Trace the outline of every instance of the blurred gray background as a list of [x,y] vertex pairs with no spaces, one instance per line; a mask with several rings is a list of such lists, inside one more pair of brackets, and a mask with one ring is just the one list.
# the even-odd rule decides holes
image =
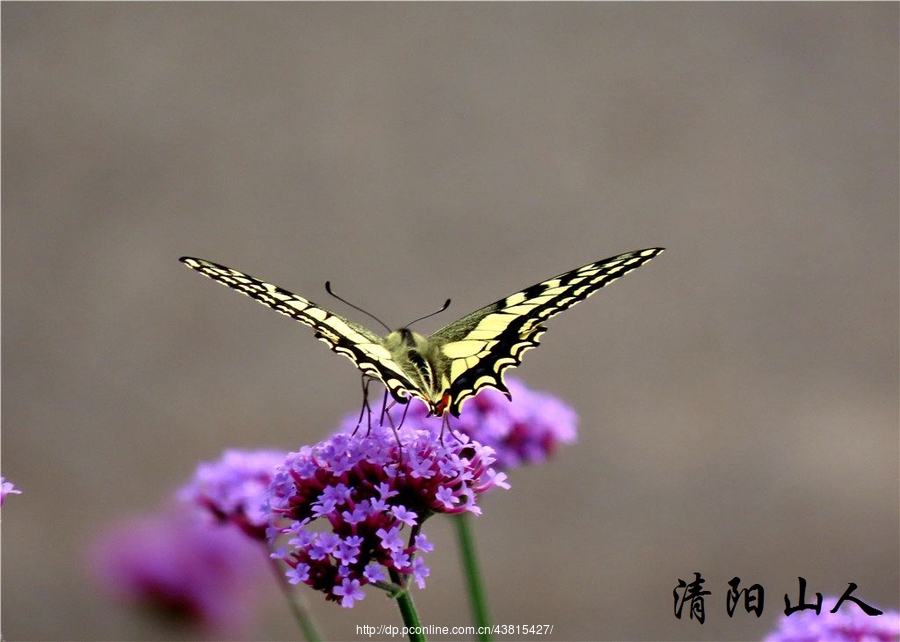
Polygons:
[[[84,550],[99,531],[124,515],[154,509],[204,461],[231,447],[294,449],[325,437],[359,402],[358,374],[301,326],[193,274],[176,261],[183,253],[208,258],[258,275],[359,319],[324,293],[323,284],[396,325],[454,299],[450,311],[417,327],[429,332],[470,310],[558,272],[624,251],[657,245],[669,248],[660,258],[560,318],[514,376],[565,399],[581,413],[580,441],[546,465],[511,472],[512,490],[486,497],[476,533],[495,622],[553,624],[556,640],[755,640],[770,630],[803,575],[811,592],[839,595],[851,581],[867,603],[898,607],[898,4],[3,4],[3,473],[25,491],[3,506],[3,634],[13,640],[163,639],[173,635],[104,598],[86,578]],[[470,623],[451,526],[437,517],[425,526],[436,545],[428,588],[415,596],[424,623],[452,626]],[[328,637],[354,640],[356,624],[401,623],[395,605],[372,590],[353,612],[309,595]],[[672,589],[698,570],[708,581],[707,624],[672,616]],[[736,575],[767,590],[764,617],[725,613],[726,582]],[[295,639],[298,633],[279,595],[271,593],[261,618],[258,639]]]

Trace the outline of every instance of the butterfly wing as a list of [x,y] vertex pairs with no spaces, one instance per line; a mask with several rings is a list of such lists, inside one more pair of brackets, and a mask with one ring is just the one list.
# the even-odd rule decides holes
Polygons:
[[316,338],[322,341],[335,352],[349,358],[364,375],[380,380],[397,400],[402,400],[417,389],[394,358],[382,339],[365,327],[341,316],[287,290],[234,269],[208,261],[191,257],[181,257],[180,261],[207,277],[212,279],[314,329]]
[[546,330],[543,322],[588,297],[598,290],[659,255],[664,248],[649,248],[615,256],[566,272],[506,297],[440,329],[427,339],[439,348],[448,390],[445,396],[449,401],[447,407],[453,416],[458,416],[462,404],[485,387],[493,387],[510,396],[503,380],[504,371],[521,363],[523,353],[539,344],[539,338]]

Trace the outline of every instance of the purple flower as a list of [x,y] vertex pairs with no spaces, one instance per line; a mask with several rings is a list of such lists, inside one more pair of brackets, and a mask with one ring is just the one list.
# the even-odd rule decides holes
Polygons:
[[[511,395],[511,400],[498,390],[490,388],[483,390],[465,403],[458,419],[450,416],[449,424],[457,433],[466,435],[495,451],[495,469],[506,470],[526,464],[542,463],[553,455],[558,445],[573,443],[577,437],[577,415],[573,409],[555,396],[530,389],[517,379],[507,378],[505,382]],[[420,400],[411,400],[404,422],[421,428],[440,425],[441,420],[427,417],[427,408]],[[356,426],[357,415],[348,415],[342,425],[351,429]],[[380,416],[380,409],[373,409],[373,417]],[[443,440],[450,441],[450,437],[445,435]]]
[[869,616],[855,603],[849,600],[844,601],[836,614],[830,612],[838,601],[838,597],[824,597],[822,603],[822,608],[818,615],[812,610],[797,611],[788,616],[783,615],[780,619],[778,629],[767,636],[763,642],[900,642],[900,611],[886,611],[880,616]]
[[354,601],[361,601],[365,596],[364,592],[360,589],[360,582],[357,580],[352,580],[344,578],[340,586],[335,586],[333,591],[336,596],[342,597],[341,604],[344,608],[352,608]]
[[542,463],[553,455],[558,445],[574,443],[577,437],[577,414],[571,407],[553,395],[530,389],[517,379],[510,378],[505,381],[511,395],[511,401],[500,391],[493,389],[485,389],[465,404],[457,425],[451,424],[456,429],[478,441],[495,449],[497,458],[497,468],[505,470],[527,464]]
[[295,567],[291,568],[286,571],[286,576],[290,584],[295,585],[306,581],[309,577],[309,565],[301,563]]
[[387,426],[374,426],[368,435],[363,428],[354,435],[355,419],[347,429],[312,447],[306,446],[289,455],[276,472],[270,487],[269,506],[275,519],[270,546],[274,550],[278,535],[289,537],[284,555],[280,557],[293,570],[288,572],[290,581],[302,582],[326,594],[326,598],[349,608],[364,597],[363,586],[374,583],[385,589],[405,587],[410,578],[421,586],[430,571],[419,556],[432,548],[420,530],[425,519],[436,513],[478,512],[477,495],[495,485],[505,487],[502,477],[490,468],[494,460],[492,449],[464,437],[439,440],[440,420],[429,423],[428,427],[410,424],[400,428],[396,434]]
[[248,451],[228,449],[217,462],[199,464],[192,480],[178,492],[179,499],[194,503],[211,512],[216,519],[234,524],[254,539],[265,540],[265,531],[269,524],[269,516],[264,510],[264,501],[276,467],[284,462],[284,453],[273,450]]
[[176,510],[133,517],[106,530],[95,542],[90,555],[90,566],[98,584],[112,596],[125,599],[192,630],[218,636],[245,636],[251,633],[255,599],[259,596],[265,576],[265,558],[258,546],[235,528],[211,523],[196,511],[180,507]]
[[375,563],[369,563],[364,570],[364,577],[370,582],[377,582],[387,579],[387,573],[383,567]]
[[15,488],[12,482],[6,481],[4,477],[0,476],[0,505],[1,507],[7,495],[12,494],[21,494],[22,491]]
[[420,590],[425,588],[425,578],[430,574],[430,570],[424,563],[421,557],[417,557],[413,563],[413,576]]

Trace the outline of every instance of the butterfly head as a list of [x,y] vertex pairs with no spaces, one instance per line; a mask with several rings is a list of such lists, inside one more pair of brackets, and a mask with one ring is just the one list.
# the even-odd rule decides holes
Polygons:
[[437,416],[442,416],[447,410],[450,404],[451,400],[451,395],[445,392],[442,396],[440,400],[437,404],[433,404],[430,411],[432,415]]

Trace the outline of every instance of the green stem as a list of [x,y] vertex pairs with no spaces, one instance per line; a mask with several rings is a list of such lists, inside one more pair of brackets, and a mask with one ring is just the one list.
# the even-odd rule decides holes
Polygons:
[[395,596],[397,600],[404,624],[410,632],[409,639],[412,642],[426,642],[426,638],[421,631],[421,625],[409,588],[399,591]]
[[268,549],[265,549],[270,565],[277,577],[279,587],[287,600],[294,617],[301,629],[304,639],[310,642],[318,642],[322,639],[318,632],[304,600],[297,590],[288,583],[285,575],[284,570],[277,560],[270,557]]
[[455,523],[458,542],[462,558],[474,624],[482,632],[477,638],[482,642],[490,642],[490,620],[485,593],[483,587],[475,547],[474,541],[469,522],[469,517],[467,513],[462,513],[452,517],[452,521]]

